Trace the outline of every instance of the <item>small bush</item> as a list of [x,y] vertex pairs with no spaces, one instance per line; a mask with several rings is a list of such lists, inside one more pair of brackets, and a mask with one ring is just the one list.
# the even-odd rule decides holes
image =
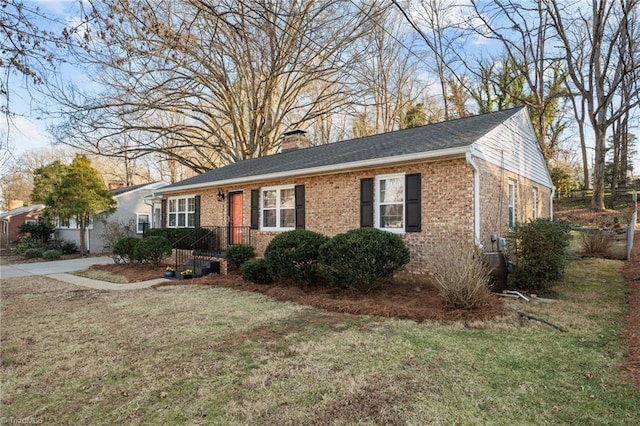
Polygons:
[[136,260],[135,253],[135,249],[137,245],[141,240],[135,237],[124,237],[117,241],[113,248],[114,260],[117,263],[132,263]]
[[64,240],[65,241],[58,240],[54,240],[49,242],[46,246],[47,250],[56,250],[60,251],[64,254],[70,254],[78,251],[78,247],[74,241],[70,241]]
[[432,258],[431,266],[434,272],[435,285],[445,301],[450,307],[469,310],[479,308],[485,304],[490,293],[489,286],[491,271],[488,265],[484,262],[482,252],[471,242],[466,242],[450,240],[438,245],[438,249]]
[[228,247],[224,255],[224,259],[231,263],[233,263],[236,267],[240,268],[242,264],[255,257],[255,251],[254,247],[246,244],[236,244]]
[[[103,221],[103,232],[98,236],[103,242],[104,250],[108,252],[110,251],[113,253],[116,243],[123,238],[128,237],[134,237],[136,232],[136,226],[135,221],[132,219],[127,223],[116,220],[114,221]],[[114,254],[113,257],[116,262],[118,261],[118,255]]]
[[15,249],[15,253],[18,255],[25,255],[26,251],[30,249],[41,249],[43,252],[45,248],[45,245],[41,242],[29,239],[27,239],[27,240],[17,245]]
[[255,259],[257,260],[248,261],[244,262],[240,267],[241,272],[243,279],[256,283],[261,284],[270,284],[274,281],[269,273],[269,269],[267,261],[264,259]]
[[24,257],[29,259],[34,258],[41,258],[43,254],[44,250],[43,248],[39,247],[37,248],[31,248],[27,249],[24,253]]
[[591,255],[608,256],[613,245],[613,238],[610,232],[598,229],[589,229],[581,232],[581,245],[583,253]]
[[315,232],[300,229],[285,232],[275,237],[268,245],[265,251],[265,258],[269,266],[269,271],[274,280],[284,282],[289,280],[298,285],[305,286],[314,282],[319,274],[319,267],[318,263],[319,249],[322,245],[328,241],[327,237]]
[[42,253],[42,258],[46,260],[53,260],[58,259],[63,255],[62,251],[54,249],[50,249],[45,251]]
[[138,241],[134,249],[134,258],[141,261],[150,261],[155,267],[160,266],[162,260],[172,254],[172,245],[167,238],[156,236],[150,236]]
[[510,256],[515,262],[516,267],[512,277],[513,285],[523,290],[538,293],[548,291],[554,283],[562,277],[566,264],[566,256],[570,238],[569,233],[570,227],[567,223],[560,221],[552,221],[548,219],[539,219],[523,224],[518,224],[508,236]]
[[320,261],[323,265],[324,274],[334,286],[351,288],[361,292],[368,292],[378,283],[380,279],[392,277],[394,273],[409,262],[409,252],[404,242],[395,234],[372,228],[359,228],[337,235],[320,248]]

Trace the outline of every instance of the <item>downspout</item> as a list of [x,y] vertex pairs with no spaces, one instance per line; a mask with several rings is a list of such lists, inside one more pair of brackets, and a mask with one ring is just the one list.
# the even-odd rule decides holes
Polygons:
[[556,188],[555,186],[552,186],[550,197],[550,202],[549,219],[551,220],[555,219],[554,218],[553,201],[555,196]]
[[480,239],[480,175],[479,170],[477,166],[473,160],[473,156],[471,152],[467,152],[465,155],[467,163],[472,167],[473,171],[473,177],[474,219],[474,237],[476,245],[480,248],[483,248]]

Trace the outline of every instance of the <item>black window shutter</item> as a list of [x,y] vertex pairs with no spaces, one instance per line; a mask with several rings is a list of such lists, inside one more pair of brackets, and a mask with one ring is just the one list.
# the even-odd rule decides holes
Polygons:
[[374,227],[374,207],[373,202],[374,182],[374,178],[361,179],[360,194],[360,227]]
[[167,199],[162,199],[161,202],[161,213],[160,224],[162,228],[165,228],[167,223]]
[[305,229],[305,185],[295,185],[295,229]]
[[195,215],[194,226],[196,227],[200,227],[200,222],[201,202],[201,196],[198,195],[194,197],[195,211]]
[[406,219],[405,232],[421,232],[421,174],[417,174],[409,174],[405,176],[405,189],[406,199],[405,203]]
[[259,196],[260,190],[251,190],[251,212],[250,229],[259,229],[259,217],[260,213]]

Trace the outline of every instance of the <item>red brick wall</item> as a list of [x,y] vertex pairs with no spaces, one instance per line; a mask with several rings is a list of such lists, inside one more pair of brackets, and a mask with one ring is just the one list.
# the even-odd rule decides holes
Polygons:
[[480,223],[481,233],[481,242],[487,252],[493,248],[489,237],[495,232],[500,237],[506,237],[508,230],[508,187],[510,179],[516,182],[516,219],[518,223],[525,222],[533,218],[533,188],[538,188],[538,217],[549,217],[550,211],[550,200],[551,190],[512,172],[505,170],[481,160],[474,160],[480,170],[480,203],[481,219]]

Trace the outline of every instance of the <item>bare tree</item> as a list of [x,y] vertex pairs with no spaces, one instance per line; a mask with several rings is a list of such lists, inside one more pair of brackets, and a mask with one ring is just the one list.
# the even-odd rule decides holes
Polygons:
[[[639,4],[638,0],[625,0],[610,2],[606,0],[594,0],[589,7],[580,3],[565,4],[552,0],[542,0],[548,9],[557,37],[563,48],[568,74],[575,89],[582,97],[586,106],[589,120],[594,133],[595,152],[593,178],[593,188],[592,209],[599,211],[604,210],[604,204],[606,140],[607,132],[616,120],[640,104],[640,61]],[[614,107],[614,101],[624,84],[628,85],[630,96],[623,104]]]
[[370,10],[365,13],[372,26],[370,31],[362,36],[356,44],[352,67],[352,73],[361,99],[353,114],[353,136],[362,136],[395,130],[399,128],[402,111],[415,102],[421,90],[416,76],[418,67],[415,55],[415,37],[403,35],[404,31],[401,18],[391,5],[379,6],[374,3]]
[[[527,3],[509,0],[505,1],[480,2],[472,0],[471,4],[475,13],[470,23],[472,31],[484,37],[498,41],[502,44],[506,57],[505,63],[510,67],[511,75],[499,72],[497,76],[520,79],[523,86],[511,84],[504,85],[504,81],[499,84],[503,90],[515,88],[517,92],[507,92],[514,102],[528,107],[540,146],[546,159],[551,158],[557,145],[559,134],[567,126],[556,121],[563,106],[561,100],[567,95],[563,83],[565,76],[559,54],[553,51],[551,44],[553,34],[550,30],[551,24],[544,2],[540,0]],[[487,76],[485,72],[481,69],[480,76]]]
[[[196,0],[150,3],[145,2],[89,1],[91,26],[89,49],[74,51],[77,60],[95,70],[96,78],[111,89],[92,97],[74,90],[56,91],[52,94],[64,104],[65,124],[52,129],[58,141],[103,155],[122,156],[126,150],[132,159],[149,154],[159,154],[195,171],[199,172],[244,159],[274,153],[278,148],[282,131],[311,124],[315,119],[333,113],[337,103],[344,102],[344,93],[349,91],[347,74],[351,43],[370,28],[366,16],[353,11],[353,3],[343,0],[262,0],[258,1],[228,0],[212,3]],[[323,90],[312,90],[321,81]],[[122,144],[124,134],[128,134],[126,147]]]

